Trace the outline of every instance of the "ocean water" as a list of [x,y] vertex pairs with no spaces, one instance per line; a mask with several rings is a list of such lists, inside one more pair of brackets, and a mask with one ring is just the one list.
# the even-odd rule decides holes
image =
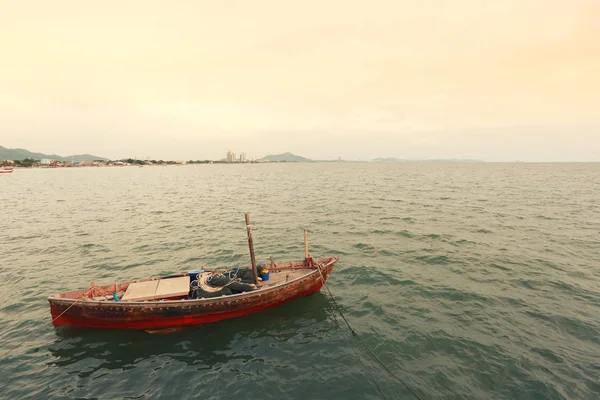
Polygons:
[[[600,164],[317,163],[313,164],[207,165],[174,167],[20,170],[0,178],[0,399],[159,399],[179,398],[224,399],[413,399],[404,382],[423,399],[598,399],[600,392]],[[57,292],[89,286],[90,282],[109,283],[206,267],[230,267],[249,264],[243,213],[251,213],[258,262],[303,258],[303,227],[308,227],[311,254],[341,257],[327,284],[352,327],[399,380],[387,374],[342,324],[325,290],[266,312],[162,335],[146,333],[52,327],[46,296]]]

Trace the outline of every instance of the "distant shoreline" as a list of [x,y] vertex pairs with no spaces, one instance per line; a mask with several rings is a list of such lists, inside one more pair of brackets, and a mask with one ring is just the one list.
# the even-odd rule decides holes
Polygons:
[[385,161],[326,161],[316,160],[311,162],[293,161],[248,162],[242,163],[241,162],[229,163],[220,161],[198,162],[172,162],[161,164],[118,164],[110,163],[96,164],[87,162],[77,164],[55,165],[35,165],[27,166],[12,164],[3,164],[0,160],[0,169],[4,166],[11,167],[15,170],[50,169],[67,169],[90,168],[141,168],[164,167],[199,165],[237,165],[260,164],[308,164],[325,163],[330,164],[334,163],[341,164],[435,164],[589,164],[600,163],[600,161],[503,161],[487,162],[457,161],[399,161],[395,162]]

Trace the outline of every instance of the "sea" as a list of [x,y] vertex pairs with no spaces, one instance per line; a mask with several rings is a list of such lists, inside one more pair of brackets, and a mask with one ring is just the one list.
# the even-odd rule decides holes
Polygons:
[[[47,169],[20,169],[0,177],[0,399],[417,399],[600,399],[600,163],[346,163],[342,162]],[[227,268],[250,264],[244,215],[250,213],[258,262],[300,260],[304,257],[303,228],[309,230],[309,250],[312,255],[341,257],[326,286],[320,292],[253,315],[162,334],[52,326],[47,297],[58,292],[147,277],[155,277],[202,268]],[[339,312],[357,334],[352,334]]]

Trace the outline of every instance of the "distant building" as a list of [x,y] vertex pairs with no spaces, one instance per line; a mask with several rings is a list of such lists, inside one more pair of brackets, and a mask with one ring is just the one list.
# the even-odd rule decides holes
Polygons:
[[239,158],[239,162],[243,163],[247,162],[246,154],[243,152],[241,152]]
[[235,163],[236,161],[236,156],[235,152],[228,150],[227,154],[227,158],[226,159],[228,163]]
[[44,165],[50,165],[52,162],[52,160],[47,158],[43,158],[45,159],[41,159],[41,164]]

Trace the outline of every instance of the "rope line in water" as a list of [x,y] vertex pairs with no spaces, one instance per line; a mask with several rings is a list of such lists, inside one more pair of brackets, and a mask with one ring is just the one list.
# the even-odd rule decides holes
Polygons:
[[[353,340],[349,336],[348,338],[350,342],[352,351],[357,359],[358,359],[364,368],[364,370],[371,380],[367,379],[372,386],[378,391],[383,399],[387,400],[387,397],[378,383],[376,379],[368,366],[366,365],[364,360],[360,356],[358,348]],[[338,328],[338,329],[342,329],[342,327],[338,321],[334,310],[330,303],[328,303],[328,307],[331,314],[333,320]]]
[[397,381],[403,384],[406,389],[418,400],[422,400],[422,398],[417,395],[414,390],[410,388],[407,384],[391,371],[387,366],[374,352],[365,342],[351,326],[341,310],[328,286],[327,286],[323,276],[323,272],[321,269],[323,265],[313,258],[312,259],[313,263],[316,265],[318,270],[319,270],[322,282],[338,312],[346,324],[352,334],[352,336],[357,337],[360,342],[368,351],[375,361],[379,363],[389,375]]

